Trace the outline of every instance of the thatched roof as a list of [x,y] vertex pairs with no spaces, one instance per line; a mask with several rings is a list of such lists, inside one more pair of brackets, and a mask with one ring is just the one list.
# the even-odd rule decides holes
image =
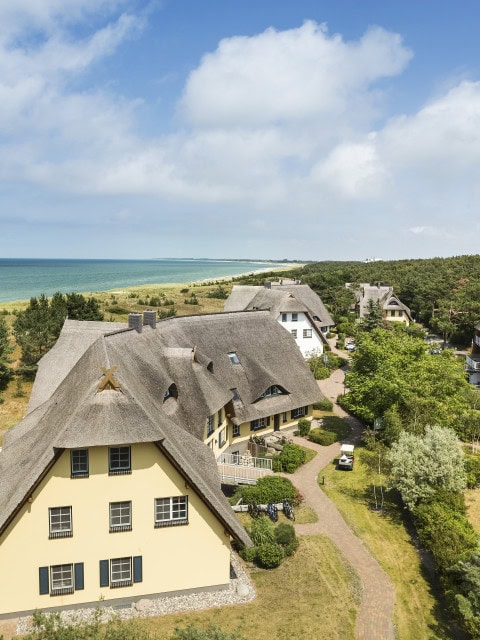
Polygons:
[[395,295],[391,286],[373,285],[366,283],[362,283],[356,293],[359,312],[359,317],[364,318],[368,312],[368,305],[370,300],[375,303],[378,302],[384,311],[395,310],[403,310],[411,322],[412,319],[411,312],[408,306],[401,302],[399,298]]
[[[56,345],[41,362],[35,385],[35,399],[25,419],[6,434],[0,458],[0,531],[6,525],[63,449],[154,442],[184,476],[237,540],[249,545],[249,538],[238,523],[220,489],[220,481],[213,453],[203,443],[206,419],[236,397],[241,399],[234,402],[236,423],[311,404],[319,399],[319,391],[292,338],[266,311],[172,318],[158,323],[155,329],[144,325],[142,332],[126,330],[124,324],[98,323],[67,321]],[[274,383],[287,391],[285,395],[261,399],[262,393]],[[174,385],[178,397],[165,399],[166,392]],[[234,365],[227,355],[236,352],[240,363]],[[111,373],[115,384],[103,384]]]
[[307,285],[289,283],[283,284],[271,283],[269,287],[265,286],[254,286],[234,285],[231,293],[224,306],[225,311],[257,310],[268,310],[276,318],[283,312],[308,312],[318,328],[330,327],[335,324],[319,296]]

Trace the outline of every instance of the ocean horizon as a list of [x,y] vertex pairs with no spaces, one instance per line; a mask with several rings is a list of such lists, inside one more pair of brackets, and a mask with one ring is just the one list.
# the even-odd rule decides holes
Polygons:
[[104,259],[28,259],[0,258],[0,302],[11,302],[25,300],[45,294],[48,298],[58,291],[62,293],[93,293],[126,287],[156,284],[179,283],[188,283],[234,276],[283,266],[281,262],[211,259],[164,259],[160,258],[136,260]]

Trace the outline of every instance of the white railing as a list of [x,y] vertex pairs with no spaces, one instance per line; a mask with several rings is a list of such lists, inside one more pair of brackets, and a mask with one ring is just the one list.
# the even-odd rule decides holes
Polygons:
[[272,460],[264,458],[254,457],[250,455],[241,455],[222,453],[217,460],[218,464],[222,464],[259,469],[263,469],[272,470]]
[[468,368],[472,370],[479,371],[480,371],[480,360],[474,359],[472,357],[468,356],[466,358],[466,363]]
[[271,475],[273,472],[268,469],[262,469],[250,467],[245,467],[237,465],[218,464],[219,474],[223,483],[244,484],[256,484],[258,479],[267,475]]

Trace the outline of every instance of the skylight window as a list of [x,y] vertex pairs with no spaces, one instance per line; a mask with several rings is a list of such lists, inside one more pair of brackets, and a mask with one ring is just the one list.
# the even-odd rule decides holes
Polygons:
[[240,361],[236,352],[229,352],[228,355],[229,358],[231,363],[234,364],[240,364]]

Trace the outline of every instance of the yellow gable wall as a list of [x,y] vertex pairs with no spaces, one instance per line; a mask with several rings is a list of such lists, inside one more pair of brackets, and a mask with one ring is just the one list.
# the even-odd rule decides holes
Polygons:
[[[24,505],[0,540],[0,614],[53,607],[118,598],[135,598],[143,595],[226,584],[229,580],[229,540],[222,525],[191,488],[186,488],[185,481],[154,444],[136,444],[131,447],[132,474],[108,476],[108,447],[89,448],[90,477],[70,479],[70,451],[65,451],[35,491],[32,503]],[[84,589],[62,596],[39,595],[39,567],[84,562]],[[113,589],[99,586],[99,560],[142,555],[143,581],[127,587]],[[188,495],[189,525],[154,528],[154,498]],[[72,506],[73,538],[49,539],[49,507]],[[109,533],[109,502],[132,501],[132,531]]]

